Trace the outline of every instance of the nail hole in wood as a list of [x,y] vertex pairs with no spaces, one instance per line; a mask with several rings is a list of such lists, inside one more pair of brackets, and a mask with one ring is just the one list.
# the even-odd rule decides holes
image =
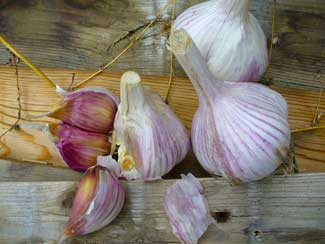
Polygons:
[[227,211],[222,211],[224,212],[214,212],[213,216],[214,218],[217,222],[218,223],[224,223],[228,221],[231,215],[231,213]]
[[255,237],[257,238],[262,235],[262,232],[258,230],[256,230],[253,232]]

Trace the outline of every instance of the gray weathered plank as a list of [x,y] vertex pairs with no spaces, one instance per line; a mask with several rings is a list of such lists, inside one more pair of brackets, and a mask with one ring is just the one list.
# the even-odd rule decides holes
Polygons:
[[[39,66],[48,67],[82,69],[96,69],[104,63],[110,60],[128,44],[129,40],[137,34],[167,0],[54,0],[27,0],[25,1],[4,1],[0,6],[0,32],[10,40],[25,54]],[[277,31],[280,38],[280,45],[275,48],[270,73],[275,83],[287,86],[318,87],[320,76],[324,71],[325,61],[325,5],[323,0],[278,0]],[[139,43],[135,46],[110,69],[115,71],[133,69],[143,74],[167,75],[169,71],[169,53],[165,47],[168,36],[170,9],[154,26]],[[268,37],[270,37],[272,9],[272,0],[251,0],[251,10],[259,20]],[[177,14],[192,5],[204,0],[177,0]],[[0,64],[6,63],[9,57],[5,49],[0,47]],[[175,73],[179,76],[185,76],[178,64]]]
[[24,163],[12,160],[6,160],[0,159],[0,182],[17,181],[23,182],[42,181],[72,181],[79,180],[82,176],[82,174],[66,168],[58,168],[50,167],[46,165],[26,163]]
[[[201,179],[209,204],[210,210],[214,216],[221,212],[230,214],[229,218],[215,226],[211,226],[200,242],[212,244],[219,243],[227,244],[242,243],[284,243],[288,244],[305,243],[325,243],[325,189],[323,185],[325,181],[325,174],[303,174],[305,175],[281,176],[276,176],[268,178],[263,181],[242,186],[234,185],[220,179]],[[67,217],[77,182],[0,182],[0,243],[54,243],[59,237]],[[114,222],[99,232],[70,240],[66,243],[178,243],[172,234],[162,204],[162,197],[167,187],[174,183],[174,180],[163,180],[150,183],[132,182],[124,183],[127,190],[127,199],[123,211]]]

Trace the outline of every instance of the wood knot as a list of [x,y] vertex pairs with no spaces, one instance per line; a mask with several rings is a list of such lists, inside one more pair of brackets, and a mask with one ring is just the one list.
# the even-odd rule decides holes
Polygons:
[[231,215],[231,213],[227,211],[222,211],[224,212],[214,212],[212,215],[212,216],[217,222],[218,223],[225,223],[230,219]]
[[72,208],[74,196],[75,196],[75,192],[73,191],[74,192],[70,192],[67,194],[62,202],[62,208],[68,209]]

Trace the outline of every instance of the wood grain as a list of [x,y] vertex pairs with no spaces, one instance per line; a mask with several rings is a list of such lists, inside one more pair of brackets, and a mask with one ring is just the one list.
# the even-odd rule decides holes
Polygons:
[[[233,185],[221,179],[200,179],[205,191],[211,213],[220,221],[216,225],[212,225],[202,239],[199,244],[240,244],[245,243],[312,244],[325,242],[325,189],[323,185],[325,178],[325,174],[305,174],[290,176],[275,176],[260,182],[241,186]],[[77,182],[61,182],[0,182],[0,209],[1,213],[0,226],[0,240],[1,244],[24,243],[56,243],[67,219]],[[163,195],[165,191],[176,180],[163,180],[151,183],[131,182],[123,182],[127,192],[125,205],[119,217],[103,230],[87,236],[75,238],[65,243],[94,243],[149,243],[179,243],[172,233],[163,206]],[[223,220],[220,216],[224,216]]]
[[[59,0],[26,0],[24,1],[4,1],[0,6],[0,33],[4,34],[20,50],[36,64],[41,67],[68,68],[74,69],[93,70],[108,62],[127,45],[132,38],[141,31],[167,0]],[[283,86],[308,87],[312,88],[319,87],[320,79],[324,72],[325,60],[325,9],[323,0],[277,0],[276,33],[280,40],[280,44],[274,48],[274,53],[270,70],[270,76],[275,84]],[[111,68],[112,71],[120,71],[132,69],[147,75],[167,75],[169,71],[169,53],[165,48],[168,36],[170,13],[170,8],[140,42],[136,45]],[[259,21],[268,38],[270,37],[273,0],[251,0],[250,9]],[[177,15],[190,6],[201,2],[204,0],[177,0]],[[6,64],[10,54],[0,46],[0,63]],[[177,64],[174,71],[177,76],[185,76],[182,70]]]
[[76,181],[80,180],[83,174],[64,168],[59,168],[49,167],[45,165],[36,164],[28,163],[24,163],[12,160],[8,160],[0,159],[0,182],[15,182],[13,181],[21,182],[27,182],[50,181]]
[[[1,141],[1,148],[0,152],[3,157],[14,159],[21,161],[34,162],[55,166],[65,166],[63,162],[52,145],[47,133],[41,130],[43,124],[55,121],[45,117],[34,121],[24,120],[23,119],[20,130],[14,130],[7,134]],[[37,75],[27,68],[21,66],[19,73],[22,95],[21,99],[23,108],[22,117],[24,118],[28,115],[41,115],[52,109],[59,102],[61,98],[50,85],[41,80]],[[301,172],[314,172],[325,171],[325,133],[323,129],[315,132],[300,133],[295,136],[297,159]],[[285,96],[289,105],[289,121],[292,129],[301,128],[309,126],[312,120],[317,101],[318,91],[310,91],[301,89],[273,86],[273,88]],[[0,133],[7,129],[10,124],[14,123],[17,112],[17,107],[15,78],[14,67],[0,66]],[[197,97],[189,80],[185,78],[175,78],[174,82],[171,89],[169,104],[184,123],[188,130],[190,130],[192,118],[197,108],[198,104]],[[44,72],[53,80],[63,87],[67,87],[71,84],[72,73],[75,73],[76,82],[87,77],[91,72],[87,71],[60,69],[43,69]],[[104,87],[111,89],[117,96],[119,92],[119,79],[122,74],[114,73],[105,73],[91,81],[88,85]],[[191,152],[186,159],[176,168],[172,174],[166,177],[172,177],[181,173],[192,172],[199,177],[208,176],[199,165]],[[150,76],[142,76],[143,82],[157,91],[164,97],[168,81],[166,77]],[[320,105],[321,112],[325,110],[325,100],[323,99]],[[320,121],[324,125],[324,119]]]

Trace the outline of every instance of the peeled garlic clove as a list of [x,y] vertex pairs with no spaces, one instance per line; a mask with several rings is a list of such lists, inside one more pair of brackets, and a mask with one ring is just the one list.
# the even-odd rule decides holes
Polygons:
[[96,164],[97,156],[110,154],[111,145],[109,141],[109,136],[103,134],[85,131],[79,129],[68,125],[64,123],[60,124],[51,124],[49,127],[50,133],[52,134],[55,146],[56,146],[61,156],[66,163],[71,168],[78,171],[85,171],[90,167]]
[[102,88],[84,88],[67,94],[64,98],[60,106],[53,111],[48,114],[49,117],[55,118],[61,120],[65,123],[79,128],[83,130],[100,133],[106,134],[111,131],[112,132],[115,115],[117,111],[117,107],[119,102],[117,98],[113,94],[107,90]]
[[264,73],[268,63],[267,44],[265,36],[257,20],[248,10],[249,4],[249,0],[213,0],[195,5],[183,12],[175,21],[174,26],[174,30],[183,29],[187,31],[200,51],[205,61],[208,65],[208,68],[216,80],[239,81],[245,82],[250,81],[258,81]]
[[185,127],[170,108],[155,91],[141,85],[141,77],[136,72],[125,72],[121,79],[121,100],[116,117],[114,126],[116,134],[117,140],[120,145],[118,152],[119,159],[118,162],[122,169],[122,175],[128,179],[135,179],[152,180],[159,179],[168,172],[179,162],[184,159],[190,147],[190,141]]
[[280,94],[260,84],[250,83],[216,81],[208,70],[207,66],[194,43],[186,32],[182,30],[174,33],[172,48],[179,62],[191,80],[198,95],[200,104],[192,123],[192,144],[194,152],[202,166],[210,173],[223,176],[236,181],[248,182],[261,179],[270,174],[282,163],[286,161],[289,152],[290,142],[290,129],[288,123],[288,113],[286,101]]
[[88,169],[84,177],[80,182],[75,197],[69,219],[65,228],[63,237],[61,239],[61,243],[66,239],[70,237],[88,234],[98,230],[109,224],[111,222],[117,217],[121,210],[124,203],[125,195],[125,191],[121,183],[110,169],[110,165],[101,164]]
[[203,188],[200,183],[192,174],[188,174],[187,176],[183,175],[181,180],[176,181],[176,183],[169,187],[164,196],[164,206],[175,236],[184,244],[196,244],[201,236],[205,233],[208,228],[208,226],[214,222],[213,218],[210,216],[207,202],[203,195]]

